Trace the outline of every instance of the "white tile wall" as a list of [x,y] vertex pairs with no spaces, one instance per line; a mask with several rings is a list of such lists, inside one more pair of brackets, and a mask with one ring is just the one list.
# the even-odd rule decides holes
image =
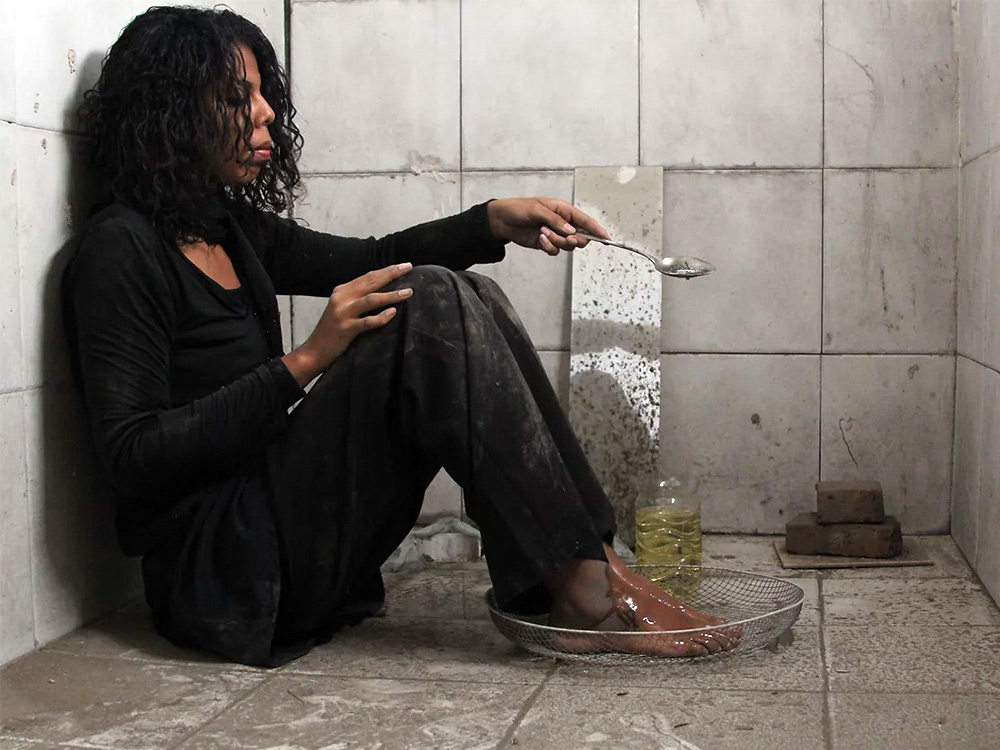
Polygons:
[[957,352],[982,362],[985,358],[988,325],[993,316],[986,302],[989,292],[989,280],[991,275],[994,222],[992,211],[993,178],[996,159],[984,156],[961,168],[961,221],[957,259]]
[[825,176],[823,301],[824,307],[824,352],[871,352],[952,353],[955,347],[955,295],[958,170],[853,171],[828,172]]
[[955,47],[952,0],[825,0],[825,145],[827,166],[951,166],[957,162],[958,59]]
[[67,383],[71,381],[68,353],[61,327],[59,289],[66,254],[59,252],[72,233],[74,224],[80,221],[88,201],[87,186],[74,165],[79,165],[81,140],[76,136],[17,126],[18,242],[20,249],[21,322],[23,346],[24,384],[35,388],[45,383]]
[[[568,350],[570,341],[571,269],[572,254],[566,253],[553,257],[541,251],[508,244],[506,257],[502,263],[479,266],[475,270],[496,280],[509,297],[537,348],[541,350]],[[493,198],[521,196],[549,196],[573,202],[573,174],[569,172],[473,172],[462,174],[463,209]]]
[[0,351],[3,355],[0,359],[0,392],[20,387],[23,383],[22,370],[19,277],[17,242],[17,220],[16,125],[0,121]]
[[985,310],[982,324],[984,328],[983,342],[984,344],[983,363],[996,370],[1000,368],[1000,289],[996,286],[1000,278],[1000,210],[1000,151],[995,150],[982,157],[989,183],[984,204],[981,208],[986,213],[985,228],[989,231],[984,233],[983,239],[985,282],[982,300]]
[[989,84],[987,80],[987,67],[989,60],[991,12],[987,6],[995,4],[995,0],[961,0],[959,14],[960,88],[961,113],[960,120],[961,135],[960,144],[962,161],[966,162],[985,152],[988,146],[992,119],[991,112],[987,110]]
[[700,2],[646,2],[641,4],[641,163],[674,166],[780,166],[817,167],[821,165],[822,121],[822,2],[818,0],[704,0]]
[[[457,213],[460,205],[460,190],[459,175],[452,173],[418,175],[344,175],[307,178],[305,182],[308,193],[296,212],[297,217],[306,221],[311,228],[344,236],[381,236],[423,222]],[[325,298],[293,297],[293,342],[296,347],[307,339],[326,304]]]
[[113,502],[97,478],[96,461],[91,453],[79,398],[75,391],[56,387],[27,391],[25,398],[26,428],[26,452],[34,593],[35,637],[39,643],[45,643],[121,603],[125,594],[139,595],[138,560],[125,558],[119,550],[114,530]]
[[996,601],[1000,601],[1000,536],[996,533],[1000,525],[1000,373],[988,368],[984,374],[982,454],[981,458],[982,478],[976,524],[975,569],[989,592]]
[[539,356],[550,381],[564,410],[568,409],[569,401],[570,377],[570,351],[541,351]]
[[420,3],[403,0],[372,0],[368,2],[305,3],[292,5],[292,36],[295,41],[292,70],[305,145],[301,167],[308,172],[385,171],[409,169],[420,171],[457,169],[459,165],[459,0],[426,0]]
[[15,120],[16,106],[15,90],[16,82],[16,72],[15,39],[17,26],[15,18],[19,10],[14,4],[10,4],[6,22],[0,25],[0,120],[11,122]]
[[32,592],[30,534],[28,512],[25,462],[25,443],[24,398],[22,393],[0,395],[0,633],[0,665],[30,650],[35,646]]
[[959,356],[957,360],[952,502],[951,507],[951,534],[972,566],[976,567],[977,533],[981,500],[984,448],[985,385],[987,373],[994,374],[985,367],[965,357]]
[[635,164],[638,158],[638,0],[504,0],[462,0],[462,138],[465,167],[470,169],[567,168],[590,165]]
[[882,484],[887,511],[902,522],[904,533],[943,533],[948,531],[954,408],[954,356],[835,356],[823,356],[823,375],[821,480],[875,479]]
[[821,185],[819,172],[769,171],[763,172],[665,173],[663,255],[692,255],[712,262],[719,269],[714,274],[691,281],[664,278],[662,345],[664,351],[742,352],[819,352],[820,335],[820,300],[817,294],[821,276]]
[[662,400],[661,466],[666,473],[679,474],[696,483],[703,503],[703,528],[708,531],[755,533],[782,533],[787,519],[814,506],[819,456],[819,356],[701,355],[672,354],[662,356]]

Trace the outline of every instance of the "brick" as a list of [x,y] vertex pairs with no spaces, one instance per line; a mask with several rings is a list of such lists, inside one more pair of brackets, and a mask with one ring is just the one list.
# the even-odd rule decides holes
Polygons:
[[825,524],[883,523],[885,515],[882,489],[878,481],[866,481],[832,482],[828,481],[816,483],[818,523]]
[[820,524],[816,513],[802,513],[786,523],[786,550],[792,554],[882,558],[894,557],[902,553],[902,538],[900,524],[894,517],[888,516],[880,524]]

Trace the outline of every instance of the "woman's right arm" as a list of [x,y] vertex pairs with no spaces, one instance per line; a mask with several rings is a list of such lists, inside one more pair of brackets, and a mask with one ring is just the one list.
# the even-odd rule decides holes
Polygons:
[[123,224],[109,222],[91,229],[81,243],[65,277],[68,328],[77,361],[93,439],[102,468],[115,489],[135,496],[176,496],[230,475],[237,467],[259,456],[273,439],[286,428],[288,408],[303,395],[301,389],[281,359],[269,360],[224,388],[179,408],[171,405],[169,379],[172,340],[176,314],[167,280],[143,238]]

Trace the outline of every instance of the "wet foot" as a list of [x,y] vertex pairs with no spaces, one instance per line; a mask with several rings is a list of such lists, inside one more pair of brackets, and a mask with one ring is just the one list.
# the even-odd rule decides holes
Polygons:
[[[699,611],[668,594],[651,582],[631,570],[606,546],[607,561],[577,560],[568,565],[554,590],[554,601],[549,620],[550,625],[561,628],[599,631],[600,635],[561,635],[557,647],[568,652],[583,653],[611,651],[662,656],[694,656],[718,653],[736,647],[742,631],[737,627],[725,627],[725,620]],[[661,631],[697,631],[666,635]]]

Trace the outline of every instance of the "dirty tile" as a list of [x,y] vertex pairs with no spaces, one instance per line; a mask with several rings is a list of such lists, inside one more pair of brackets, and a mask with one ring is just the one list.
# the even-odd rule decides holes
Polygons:
[[379,0],[375,2],[294,3],[291,8],[291,36],[295,41],[292,70],[300,123],[305,141],[301,165],[305,172],[406,171],[435,173],[459,168],[459,38],[459,0],[436,0],[414,3],[403,0]]
[[17,236],[17,188],[16,125],[0,121],[0,350],[5,354],[0,360],[0,391],[8,391],[19,387],[23,384],[20,299],[19,282],[19,258]]
[[716,0],[701,3],[657,2],[640,4],[641,146],[641,163],[671,166],[819,166],[821,162],[822,96],[822,3],[818,0],[771,0],[747,3],[736,0]]
[[401,748],[435,750],[491,750],[512,721],[531,690],[527,686],[460,684],[446,682],[330,678],[278,675],[243,703],[214,720],[180,747],[189,750],[237,747],[247,750],[281,747],[340,748]]
[[317,648],[284,669],[288,672],[346,677],[380,677],[402,679],[412,678],[457,681],[537,684],[543,679],[550,662],[534,658],[512,645],[490,623],[479,621],[390,617],[371,618],[354,627],[337,633],[331,642]]
[[136,601],[110,613],[96,621],[69,633],[43,647],[43,651],[62,654],[122,659],[183,667],[187,665],[216,666],[231,670],[255,670],[255,668],[233,663],[209,652],[193,648],[183,648],[173,644],[154,629],[148,606],[143,602]]
[[815,576],[815,571],[805,571],[785,570],[781,565],[772,543],[781,537],[765,535],[755,536],[739,535],[705,534],[703,538],[703,565],[737,569],[743,571],[791,578]]
[[85,215],[93,196],[79,168],[79,161],[82,157],[82,139],[73,136],[17,126],[17,219],[19,248],[31,249],[20,253],[20,288],[23,385],[35,388],[43,383],[67,383],[71,381],[68,353],[61,324],[59,291],[66,254],[63,246]]
[[940,533],[948,529],[951,485],[951,452],[953,429],[954,358],[949,356],[823,356],[821,480],[876,479],[882,484],[887,513],[900,519],[904,533]]
[[867,750],[939,750],[943,748],[970,750],[990,750],[995,747],[1000,730],[1000,703],[995,696],[934,694],[922,695],[896,693],[884,694],[837,694],[830,695],[830,709],[833,750],[850,750],[863,747]]
[[451,570],[451,565],[435,565],[421,571],[389,573],[383,574],[386,590],[386,612],[389,617],[416,618],[430,618],[448,620],[461,620],[464,616],[464,573],[460,570]]
[[615,750],[638,748],[709,748],[716,750],[800,750],[825,748],[823,737],[823,701],[820,694],[808,693],[718,691],[615,687],[577,687],[547,686],[527,713],[512,738],[523,750],[561,748],[600,747]]
[[966,579],[919,579],[913,580],[875,579],[871,580],[826,580],[823,585],[824,623],[828,625],[863,626],[955,626],[970,625],[975,626],[1000,625],[1000,611],[981,585]]
[[824,8],[825,42],[825,142],[827,166],[950,166],[957,162],[958,67],[951,0],[924,0],[920,2],[887,3],[876,0],[826,0]]
[[960,145],[962,162],[967,162],[985,152],[989,146],[992,112],[987,109],[989,94],[989,81],[990,23],[993,19],[989,6],[995,5],[995,0],[963,0],[958,14],[959,26],[958,42],[960,71],[961,137]]
[[786,520],[814,506],[819,434],[819,356],[699,355],[663,355],[661,468],[667,472],[680,471],[697,483],[702,502],[703,529],[716,532],[783,533]]
[[[623,250],[594,244],[574,255],[572,289],[570,421],[591,464],[616,511],[620,537],[630,545],[634,538],[634,503],[638,486],[654,473],[658,452],[660,417],[660,374],[661,276],[653,271],[648,261]],[[576,170],[575,205],[599,221],[617,240],[655,252],[662,239],[662,169],[645,167],[595,167]]]
[[[592,0],[584,5],[574,0],[464,0],[462,7],[462,123],[463,163],[466,168],[518,169],[573,168],[579,165],[636,164],[638,157],[638,0]],[[571,19],[571,33],[553,33],[553,23],[566,25],[563,19]],[[600,40],[581,48],[581,39]]]
[[109,0],[101,5],[100,12],[70,12],[62,0],[39,0],[19,10],[17,17],[17,33],[14,40],[16,61],[16,110],[18,123],[36,128],[59,130],[77,127],[76,111],[82,100],[83,92],[94,84],[99,76],[101,61],[121,30],[137,11],[134,0]]
[[469,570],[465,573],[464,586],[464,618],[472,620],[490,620],[491,616],[485,601],[486,592],[492,587],[492,582],[487,568],[483,565],[477,568]]
[[985,367],[960,355],[957,359],[955,422],[952,495],[951,510],[951,535],[972,565],[976,564],[977,531],[982,491],[983,458],[986,450],[984,413],[985,381],[988,372]]
[[543,366],[556,393],[560,404],[565,411],[569,407],[570,371],[571,354],[567,351],[540,351],[538,353]]
[[187,666],[182,669],[167,665],[39,652],[5,667],[0,677],[4,700],[1,712],[3,734],[8,737],[72,743],[89,747],[169,747],[258,685],[265,676],[244,671],[225,671]]
[[717,272],[689,282],[667,278],[663,280],[662,350],[666,352],[819,352],[821,300],[816,292],[821,286],[821,181],[820,172],[772,171],[764,172],[664,173],[664,256],[694,255],[715,264]]
[[996,532],[1000,525],[1000,374],[993,370],[987,369],[984,374],[983,425],[984,423],[982,468],[978,517],[976,521],[977,534],[975,568],[984,585],[996,601],[1000,602],[1000,539]]
[[932,536],[905,536],[906,539],[912,539],[934,564],[927,566],[868,568],[846,568],[825,570],[820,574],[825,579],[869,578],[922,579],[959,578],[971,580],[974,576],[962,553],[950,536],[945,534]]
[[30,522],[36,641],[43,644],[70,631],[84,623],[133,599],[140,590],[139,566],[137,559],[125,557],[120,551],[114,531],[114,512],[105,490],[97,478],[96,460],[92,455],[78,394],[72,390],[51,387],[25,393],[27,487]]
[[0,631],[3,635],[0,645],[0,665],[30,651],[35,647],[32,591],[30,533],[26,483],[24,400],[22,393],[0,395]]
[[987,337],[992,338],[990,325],[995,314],[988,304],[991,294],[989,285],[993,267],[993,248],[994,224],[993,205],[994,187],[1000,174],[996,167],[1000,162],[989,154],[961,168],[961,205],[957,255],[957,352],[982,362],[986,360]]
[[902,171],[839,171],[825,174],[823,291],[824,353],[951,353],[955,346],[955,276],[958,170],[906,170]]
[[58,745],[45,742],[37,742],[4,737],[2,731],[0,731],[0,750],[56,750],[67,747],[66,745]]
[[823,683],[818,628],[796,625],[791,629],[795,641],[790,645],[781,647],[775,652],[765,649],[728,658],[724,657],[701,661],[675,662],[665,660],[653,664],[638,666],[601,666],[565,661],[547,685],[556,686],[605,684],[610,683],[625,689],[645,687],[740,690],[781,690],[820,691]]
[[[458,174],[451,173],[412,175],[347,175],[306,177],[305,182],[307,193],[297,208],[295,216],[312,229],[337,235],[358,237],[381,236],[421,223],[457,213],[460,205],[460,190]],[[326,304],[326,298],[293,297],[294,311],[292,345],[297,347],[309,337]],[[317,3],[316,6],[346,6],[346,3]],[[313,6],[296,5],[296,13],[300,8]]]
[[[571,267],[572,253],[565,253],[552,257],[541,251],[508,244],[506,257],[501,263],[477,266],[472,269],[493,278],[507,294],[536,347],[545,350],[568,350],[570,343]],[[573,172],[489,172],[477,173],[463,173],[462,184],[462,207],[466,208],[490,199],[523,196],[546,196],[573,202]]]
[[963,691],[999,694],[1000,688],[1000,627],[943,626],[853,627],[827,625],[824,630],[830,691],[894,692],[904,685],[911,691],[933,693]]
[[462,489],[442,468],[426,490],[418,521],[421,524],[428,524],[444,517],[452,517],[459,518],[462,514]]

